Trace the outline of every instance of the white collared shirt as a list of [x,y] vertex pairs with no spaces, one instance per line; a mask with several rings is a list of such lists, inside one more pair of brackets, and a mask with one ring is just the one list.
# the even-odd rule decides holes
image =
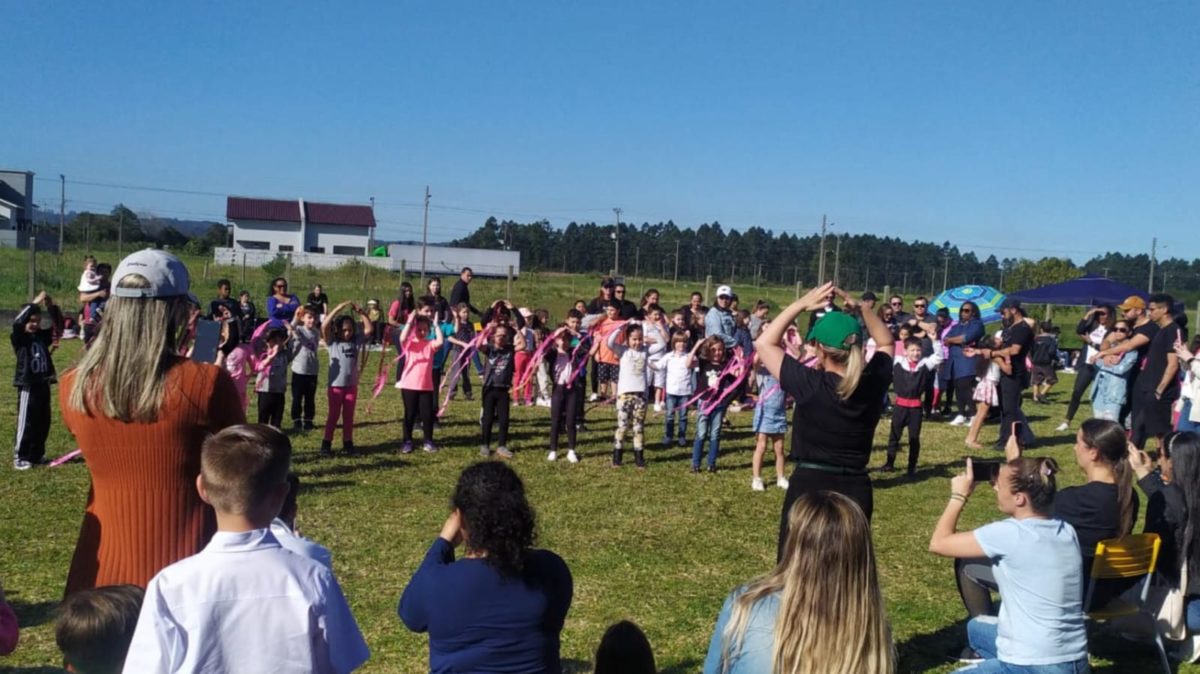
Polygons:
[[309,539],[295,533],[291,527],[281,519],[277,517],[272,521],[270,530],[282,547],[299,555],[313,560],[332,570],[332,555],[329,549]]
[[370,654],[332,571],[317,562],[284,549],[268,528],[245,532],[218,532],[202,552],[166,567],[150,581],[123,672],[130,674],[187,672],[193,674],[322,672],[337,673],[351,672],[366,661]]

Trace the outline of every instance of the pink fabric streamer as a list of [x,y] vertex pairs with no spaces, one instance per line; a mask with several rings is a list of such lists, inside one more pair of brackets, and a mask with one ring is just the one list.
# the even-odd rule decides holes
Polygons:
[[470,342],[469,346],[462,351],[451,366],[451,376],[442,380],[442,388],[448,388],[442,404],[436,414],[439,419],[444,415],[448,408],[450,399],[457,387],[457,383],[465,367],[469,366],[473,355],[492,333],[494,326],[490,325],[483,330]]
[[[736,390],[736,389],[749,373],[748,358],[736,354],[729,365],[741,364],[741,372],[727,387],[716,396],[710,399],[704,407],[700,408],[699,413],[703,415],[709,414],[726,398]],[[722,378],[730,371],[737,368],[728,367],[722,374]]]
[[[531,377],[535,374],[543,359],[548,348],[552,347],[556,337],[566,328],[559,328],[552,333],[543,343],[539,345],[532,355],[528,364],[525,372],[517,387],[518,392],[525,391],[525,387]],[[525,394],[526,403],[530,403],[532,396],[532,391],[530,390]]]
[[81,449],[77,449],[73,451],[63,455],[52,461],[49,465],[52,467],[62,465],[83,454]]

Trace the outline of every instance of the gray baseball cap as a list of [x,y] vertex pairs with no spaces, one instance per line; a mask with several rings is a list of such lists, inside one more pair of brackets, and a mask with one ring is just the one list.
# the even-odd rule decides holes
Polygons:
[[[111,295],[119,297],[134,298],[164,298],[186,296],[193,302],[198,304],[198,300],[190,291],[190,278],[186,266],[175,256],[168,252],[156,249],[144,249],[127,256],[120,262],[112,277]],[[120,286],[121,281],[129,274],[137,274],[146,278],[150,284],[147,288],[129,288]]]

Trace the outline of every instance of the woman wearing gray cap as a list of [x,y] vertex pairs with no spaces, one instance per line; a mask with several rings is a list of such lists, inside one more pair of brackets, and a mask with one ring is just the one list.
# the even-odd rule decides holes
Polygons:
[[177,257],[163,251],[148,249],[127,256],[116,269],[101,331],[78,365],[61,377],[60,398],[63,420],[79,444],[92,479],[83,524],[67,581],[66,594],[98,586],[127,583],[143,586],[163,567],[200,551],[215,531],[214,512],[199,499],[194,482],[199,473],[200,446],[206,435],[245,421],[235,386],[227,371],[210,364],[194,362],[180,356],[193,301],[187,269]]

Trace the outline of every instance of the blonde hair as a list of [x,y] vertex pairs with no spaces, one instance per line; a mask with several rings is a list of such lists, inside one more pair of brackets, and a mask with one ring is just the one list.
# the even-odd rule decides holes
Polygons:
[[879,586],[869,522],[859,507],[849,498],[827,490],[802,495],[789,511],[789,530],[780,562],[771,573],[750,583],[734,601],[723,639],[725,657],[722,671],[728,671],[730,658],[743,648],[745,634],[754,605],[772,595],[779,595],[779,605],[775,620],[771,673],[776,674],[893,674],[896,670],[896,656]]
[[[67,402],[73,410],[90,414],[95,413],[125,422],[154,422],[164,400],[166,372],[177,359],[175,347],[182,342],[190,303],[186,296],[163,298],[130,298],[115,296],[108,298],[100,332],[75,369],[75,382]],[[124,288],[148,288],[151,282],[139,274],[126,274],[116,286]]]
[[817,347],[828,359],[845,367],[845,372],[837,388],[837,393],[840,400],[846,401],[854,394],[860,382],[865,366],[865,358],[861,345],[854,343],[843,349],[833,348],[817,343]]

